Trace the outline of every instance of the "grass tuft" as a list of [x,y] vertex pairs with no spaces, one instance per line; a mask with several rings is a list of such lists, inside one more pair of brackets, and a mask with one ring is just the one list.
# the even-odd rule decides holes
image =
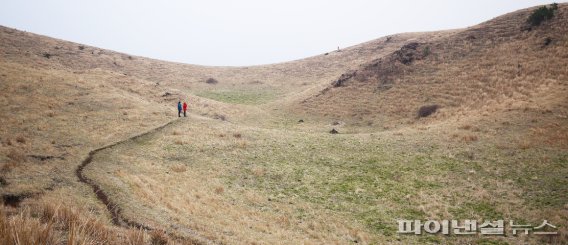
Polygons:
[[150,240],[151,244],[154,245],[167,245],[169,241],[169,239],[166,233],[162,230],[153,230],[150,234],[151,239]]

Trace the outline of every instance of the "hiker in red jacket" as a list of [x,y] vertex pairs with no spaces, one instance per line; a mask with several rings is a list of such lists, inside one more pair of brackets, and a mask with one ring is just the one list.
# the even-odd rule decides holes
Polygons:
[[185,101],[183,104],[183,109],[184,117],[186,117],[187,104]]

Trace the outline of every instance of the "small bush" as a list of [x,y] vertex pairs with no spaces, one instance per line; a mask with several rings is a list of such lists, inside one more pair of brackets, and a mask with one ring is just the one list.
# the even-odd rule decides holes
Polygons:
[[48,53],[43,53],[43,57],[49,59],[51,58],[52,54]]
[[78,46],[79,50],[84,50],[85,46],[81,45]]
[[551,7],[543,6],[541,7],[532,12],[527,21],[531,26],[536,26],[540,25],[543,21],[551,19],[554,15],[554,11],[558,10],[558,5],[555,3],[550,6]]
[[429,105],[425,106],[422,106],[418,111],[418,117],[427,117],[436,112],[439,107],[438,105]]
[[225,115],[215,113],[213,116],[214,119],[217,119],[222,121],[226,121],[227,119]]
[[22,144],[26,143],[26,139],[22,136],[18,136],[16,139],[17,142]]
[[151,244],[154,245],[164,245],[168,244],[168,237],[164,231],[160,230],[155,230],[150,233],[151,238]]
[[233,137],[237,138],[241,138],[243,136],[239,133],[235,133],[234,132]]
[[423,50],[422,55],[424,58],[430,55],[431,54],[431,50],[429,46],[426,46]]
[[217,84],[218,82],[219,81],[213,78],[208,78],[205,82],[208,84]]
[[546,46],[550,45],[552,43],[552,39],[550,37],[546,37],[544,41],[543,45]]
[[19,151],[14,149],[13,149],[8,152],[7,157],[11,159],[13,163],[19,163],[24,162],[25,158],[25,155]]

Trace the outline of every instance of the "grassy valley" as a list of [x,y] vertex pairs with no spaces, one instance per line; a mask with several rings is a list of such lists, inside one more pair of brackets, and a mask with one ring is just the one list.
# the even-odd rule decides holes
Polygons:
[[[0,26],[0,170],[0,194],[4,203],[0,211],[0,243],[31,244],[429,244],[565,244],[568,240],[568,73],[568,5],[560,4],[551,18],[537,23],[528,21],[538,7],[516,11],[469,28],[437,32],[396,34],[344,49],[290,62],[248,67],[210,67],[161,61],[64,41]],[[538,226],[545,219],[558,227],[559,236],[512,235],[508,226],[508,236],[398,234],[398,219],[419,220],[502,220]],[[177,118],[175,108],[178,99],[189,102],[189,117]]]

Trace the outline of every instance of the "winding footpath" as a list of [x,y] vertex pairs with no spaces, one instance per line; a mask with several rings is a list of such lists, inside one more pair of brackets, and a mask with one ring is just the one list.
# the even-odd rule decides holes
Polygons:
[[85,176],[84,169],[92,162],[94,155],[101,151],[135,140],[139,138],[156,132],[178,121],[177,119],[169,122],[163,125],[143,133],[112,144],[101,147],[96,149],[89,152],[88,155],[76,169],[76,175],[80,182],[84,183],[91,187],[99,200],[104,204],[111,215],[112,221],[114,225],[126,227],[134,227],[138,229],[153,230],[152,228],[147,226],[128,219],[122,215],[122,210],[117,204],[113,202],[100,186],[94,181]]
[[[76,169],[75,173],[79,180],[81,182],[91,187],[96,196],[106,207],[111,216],[113,224],[120,227],[142,229],[149,231],[155,230],[156,229],[147,225],[139,223],[122,215],[122,210],[119,205],[111,200],[108,194],[93,180],[87,177],[84,173],[85,168],[91,164],[95,155],[104,150],[112,148],[116,146],[130,142],[142,137],[155,133],[181,120],[180,119],[176,119],[145,132],[118,142],[95,149],[89,152],[88,155]],[[191,237],[184,237],[173,234],[168,234],[175,239],[189,239],[196,244],[216,244],[215,242],[205,237],[190,229],[184,229]]]
[[115,143],[98,148],[89,152],[88,155],[77,168],[75,172],[80,182],[84,183],[92,188],[97,198],[104,204],[111,215],[113,224],[118,226],[127,227],[133,227],[138,229],[153,230],[153,228],[129,219],[122,215],[122,209],[117,204],[113,202],[101,187],[94,181],[85,176],[84,171],[85,167],[91,164],[94,156],[101,151],[135,140],[139,138],[156,132],[178,121],[177,119],[143,133]]

